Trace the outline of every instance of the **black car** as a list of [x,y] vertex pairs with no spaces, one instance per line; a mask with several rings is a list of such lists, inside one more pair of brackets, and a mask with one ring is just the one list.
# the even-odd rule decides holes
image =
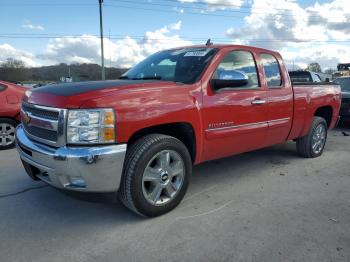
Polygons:
[[343,77],[337,78],[337,79],[333,81],[341,86],[342,96],[342,102],[340,111],[340,115],[342,119],[350,119],[350,76],[348,77]]

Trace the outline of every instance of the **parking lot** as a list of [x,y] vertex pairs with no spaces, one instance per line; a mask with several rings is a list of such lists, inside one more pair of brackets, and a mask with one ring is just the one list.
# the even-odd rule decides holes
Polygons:
[[189,190],[183,202],[173,211],[161,217],[150,219],[141,218],[125,209],[120,203],[114,202],[112,196],[100,195],[68,195],[47,186],[43,183],[31,181],[25,174],[15,149],[0,152],[0,246],[1,262],[12,261],[226,261],[350,261],[350,136],[344,136],[343,131],[349,132],[350,128],[346,125],[329,133],[329,138],[324,155],[316,159],[304,159],[297,156],[293,142],[220,160],[205,163],[194,168],[194,173]]

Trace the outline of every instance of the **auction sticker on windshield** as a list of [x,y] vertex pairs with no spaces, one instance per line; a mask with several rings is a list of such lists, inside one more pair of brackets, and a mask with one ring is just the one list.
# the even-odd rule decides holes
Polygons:
[[192,51],[188,52],[183,56],[186,57],[192,56],[195,57],[202,57],[207,55],[210,50],[211,49],[205,49],[207,50],[196,51]]

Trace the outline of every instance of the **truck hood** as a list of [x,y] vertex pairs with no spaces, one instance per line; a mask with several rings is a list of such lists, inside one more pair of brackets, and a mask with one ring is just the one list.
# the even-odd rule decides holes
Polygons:
[[64,108],[78,108],[86,102],[92,99],[107,96],[110,94],[123,90],[127,90],[131,89],[158,88],[177,85],[177,83],[157,80],[109,80],[107,81],[94,81],[84,82],[66,83],[50,85],[41,87],[27,91],[23,99],[26,102],[44,106]]

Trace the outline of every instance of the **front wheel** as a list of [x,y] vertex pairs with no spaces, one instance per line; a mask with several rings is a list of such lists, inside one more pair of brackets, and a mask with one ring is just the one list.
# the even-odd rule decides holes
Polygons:
[[133,211],[144,216],[151,217],[158,216],[168,212],[177,206],[183,198],[187,190],[192,170],[192,163],[190,155],[185,145],[176,138],[159,134],[154,134],[143,137],[131,145],[127,153],[119,194],[120,198],[124,205]]
[[314,158],[319,156],[322,155],[326,143],[327,137],[327,124],[324,118],[318,117],[314,117],[313,120],[311,128],[308,134],[305,136],[297,139],[296,144],[297,148],[297,152],[302,156],[308,158]]
[[0,150],[11,148],[15,145],[15,131],[17,123],[17,122],[11,119],[3,118],[1,119],[0,120]]

